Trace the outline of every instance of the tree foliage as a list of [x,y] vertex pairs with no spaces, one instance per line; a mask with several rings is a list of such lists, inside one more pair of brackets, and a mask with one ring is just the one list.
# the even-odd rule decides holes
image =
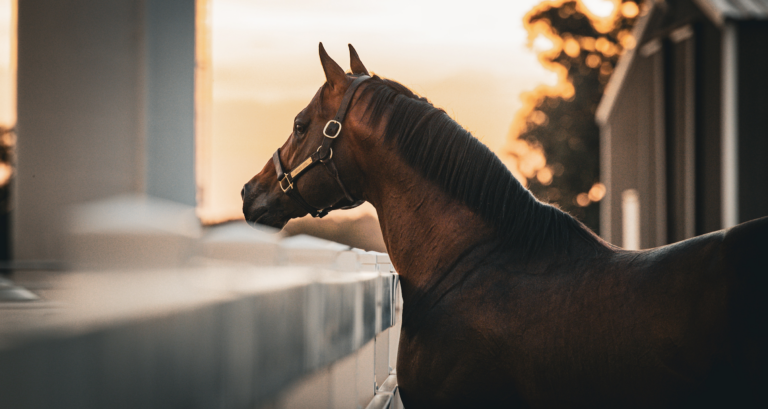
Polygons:
[[562,80],[570,83],[569,92],[540,92],[524,117],[525,124],[515,137],[543,149],[547,164],[528,178],[528,187],[541,200],[556,204],[597,232],[599,228],[599,201],[604,193],[604,187],[599,182],[599,130],[595,120],[595,113],[606,86],[619,58],[626,49],[634,47],[635,43],[630,31],[641,11],[636,2],[624,1],[606,23],[594,17],[578,1],[553,1],[540,4],[527,15],[525,23],[529,30],[538,30],[531,35],[544,35],[552,40],[555,45],[554,51],[540,53],[539,59],[546,67],[564,72]]
[[10,234],[11,189],[14,168],[13,167],[13,149],[15,145],[15,134],[14,129],[7,128],[0,126],[0,260],[5,261],[11,259]]

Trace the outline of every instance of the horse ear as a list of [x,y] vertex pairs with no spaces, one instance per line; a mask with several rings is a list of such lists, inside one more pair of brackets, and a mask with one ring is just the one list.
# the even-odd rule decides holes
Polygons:
[[353,74],[360,74],[369,75],[367,70],[361,61],[359,56],[354,48],[352,44],[348,44],[349,49],[350,53],[350,63],[351,69]]
[[322,41],[319,45],[319,53],[322,66],[325,73],[326,79],[331,88],[335,89],[346,83],[346,75],[343,69],[328,55],[323,46]]

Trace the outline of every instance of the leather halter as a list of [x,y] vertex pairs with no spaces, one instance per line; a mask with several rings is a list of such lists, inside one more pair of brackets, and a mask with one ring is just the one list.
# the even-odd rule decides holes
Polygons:
[[[333,155],[331,146],[333,142],[341,133],[343,120],[358,86],[371,77],[367,75],[353,76],[355,79],[345,93],[338,111],[334,119],[328,121],[323,130],[324,138],[317,151],[291,171],[284,172],[280,157],[279,147],[273,155],[273,161],[276,171],[278,182],[282,190],[305,210],[314,217],[322,218],[332,210],[353,208],[362,204],[364,200],[356,200],[350,195],[339,177],[337,169],[331,160]],[[295,184],[299,177],[318,163],[323,163],[333,176],[348,202],[344,204],[343,199],[330,207],[323,209],[319,209],[311,205],[301,196]]]

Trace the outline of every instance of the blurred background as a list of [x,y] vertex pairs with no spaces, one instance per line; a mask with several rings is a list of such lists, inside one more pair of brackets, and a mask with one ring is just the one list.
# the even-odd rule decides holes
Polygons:
[[768,52],[768,0],[643,0],[388,1],[375,4],[348,1],[268,0],[0,0],[0,407],[135,407],[330,408],[395,407],[399,313],[398,275],[386,254],[375,212],[369,204],[320,219],[303,218],[289,222],[283,233],[253,229],[243,221],[239,191],[289,135],[293,116],[307,104],[324,80],[316,48],[320,40],[342,68],[348,65],[347,42],[355,45],[369,71],[402,83],[440,107],[496,153],[513,174],[541,200],[559,206],[610,242],[628,249],[652,248],[768,215]]
[[[510,170],[542,200],[558,205],[599,233],[599,203],[606,191],[599,178],[598,151],[599,130],[592,117],[619,56],[636,45],[630,30],[637,17],[646,12],[647,6],[617,0],[481,2],[395,1],[380,4],[352,2],[209,0],[196,2],[195,55],[195,205],[201,221],[207,225],[242,219],[240,187],[263,167],[276,147],[288,136],[293,116],[304,107],[324,79],[315,48],[320,40],[343,67],[347,65],[346,43],[354,44],[373,73],[401,82],[443,109],[501,157]],[[4,210],[0,225],[5,233],[0,257],[10,258],[9,205],[15,141],[17,8],[14,0],[1,0],[0,5],[0,91],[0,123],[3,130],[0,178]],[[324,220],[298,219],[286,226],[288,234],[306,233],[369,249],[385,251],[373,208],[368,204],[352,211],[336,212]]]
[[[372,72],[401,82],[443,109],[496,153],[518,179],[541,200],[558,206],[610,241],[652,247],[710,231],[763,214],[767,197],[756,184],[766,174],[758,155],[764,148],[759,111],[766,109],[760,93],[765,55],[758,51],[768,7],[763,0],[646,0],[534,0],[499,2],[392,1],[380,4],[352,2],[209,0],[186,1],[194,26],[182,26],[162,7],[145,11],[125,6],[90,9],[86,0],[46,8],[30,6],[28,15],[61,13],[86,20],[110,12],[128,38],[107,37],[102,44],[83,42],[86,29],[74,29],[71,43],[31,26],[17,27],[19,4],[14,0],[0,1],[0,259],[10,260],[12,243],[24,249],[28,230],[51,229],[51,239],[33,236],[28,245],[46,248],[20,258],[56,259],[56,226],[62,220],[53,213],[26,212],[41,190],[68,188],[60,204],[76,203],[121,192],[143,192],[192,205],[205,226],[242,219],[239,187],[264,167],[270,155],[288,136],[292,119],[324,80],[315,48],[320,40],[343,67],[347,64],[346,43],[353,43]],[[384,251],[374,209],[367,205],[320,220],[294,219],[285,229],[289,234],[307,233],[364,248]],[[41,149],[58,149],[47,140],[65,141],[68,134],[88,134],[76,143],[61,146],[73,153],[68,175],[32,180],[20,183],[14,151],[29,140],[27,170],[49,161]],[[119,165],[102,175],[92,163],[109,138],[124,140],[108,148],[130,148],[129,154],[114,157],[123,166],[146,166],[119,177]],[[106,89],[125,102],[121,108],[102,97]],[[135,39],[146,46],[146,52],[126,53]],[[82,114],[90,105],[76,102],[83,95],[94,105],[90,115]],[[54,73],[71,80],[53,88]],[[147,17],[143,33],[129,25]],[[17,74],[19,54],[28,67]],[[119,186],[102,179],[114,173]],[[17,77],[19,89],[34,84],[17,99]],[[114,126],[120,130],[106,139],[96,133],[112,133]],[[633,103],[629,117],[619,111]],[[12,216],[13,203],[25,205]],[[174,32],[173,42],[159,39]],[[22,237],[13,234],[11,218]],[[23,110],[17,127],[17,105]],[[621,138],[611,131],[622,126]],[[62,33],[71,29],[57,22]]]

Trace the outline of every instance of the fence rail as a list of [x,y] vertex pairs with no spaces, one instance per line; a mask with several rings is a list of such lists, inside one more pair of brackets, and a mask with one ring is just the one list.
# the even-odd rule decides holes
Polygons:
[[[386,254],[366,252],[306,236],[286,238],[257,232],[242,223],[201,231],[198,237],[151,229],[136,229],[135,223],[129,227],[95,226],[73,232],[72,269],[66,272],[34,271],[14,275],[15,281],[40,295],[42,300],[25,303],[0,303],[0,407],[55,408],[189,408],[390,407],[396,394],[395,359],[399,331],[397,321],[399,308],[398,279]],[[176,264],[169,265],[162,252],[172,253]],[[147,253],[147,260],[135,259]]]

